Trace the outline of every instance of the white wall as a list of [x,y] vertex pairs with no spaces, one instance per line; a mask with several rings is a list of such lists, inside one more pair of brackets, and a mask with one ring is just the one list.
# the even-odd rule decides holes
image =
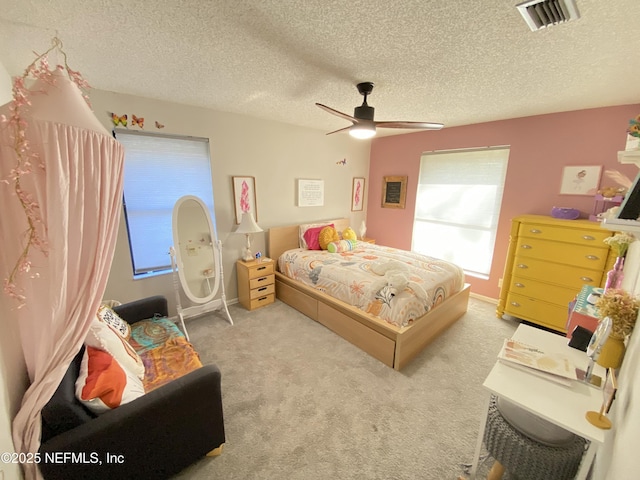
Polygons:
[[[634,480],[638,478],[638,468],[637,449],[640,444],[640,403],[638,399],[640,395],[640,351],[640,324],[637,324],[628,342],[626,353],[618,375],[619,388],[612,406],[609,416],[613,424],[612,429],[606,432],[605,444],[596,460],[594,480]],[[625,277],[621,288],[640,296],[640,241],[636,241],[630,245],[625,262]],[[640,236],[639,232],[635,232],[635,236]]]
[[[144,127],[146,131],[195,136],[210,138],[210,143],[217,233],[223,244],[223,262],[226,297],[231,302],[236,300],[237,294],[235,261],[240,258],[245,236],[232,233],[236,228],[233,204],[232,176],[255,176],[258,223],[265,233],[253,235],[252,250],[266,252],[266,235],[269,227],[340,217],[350,217],[355,230],[365,217],[366,210],[355,213],[350,211],[352,183],[353,177],[368,177],[370,143],[355,140],[345,134],[326,136],[326,132],[191,106],[180,105],[143,98],[96,90],[91,92],[91,102],[98,119],[109,129],[113,128],[109,112],[145,118]],[[143,280],[133,280],[125,222],[121,220],[117,247],[105,298],[126,301],[157,294],[166,295],[172,310],[176,307],[171,275],[165,275]],[[296,182],[298,178],[325,180],[324,207],[296,207]],[[155,127],[155,120],[166,126],[160,130]],[[148,190],[161,189],[162,185],[150,185]],[[336,163],[346,158],[347,164],[343,165]],[[183,298],[183,307],[190,305]],[[130,130],[140,128],[129,125]]]
[[[13,306],[4,294],[0,292],[0,324],[2,325],[0,337],[0,452],[14,452],[11,431],[11,423],[19,408],[21,400],[27,386],[27,374],[22,352],[17,324],[13,322],[11,314]],[[4,66],[0,62],[0,106],[11,101],[11,79]],[[23,478],[18,465],[0,463],[0,479],[12,479]],[[0,188],[6,187],[3,184]]]

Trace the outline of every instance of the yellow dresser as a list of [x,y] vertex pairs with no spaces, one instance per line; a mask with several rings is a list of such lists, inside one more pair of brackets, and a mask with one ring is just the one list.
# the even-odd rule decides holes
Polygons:
[[566,334],[566,324],[568,316],[568,304],[580,291],[583,285],[602,286],[606,280],[606,272],[612,267],[615,257],[604,240],[615,233],[601,228],[598,223],[586,220],[562,220],[540,215],[523,215],[513,219],[508,252],[497,311],[498,318],[507,314]]

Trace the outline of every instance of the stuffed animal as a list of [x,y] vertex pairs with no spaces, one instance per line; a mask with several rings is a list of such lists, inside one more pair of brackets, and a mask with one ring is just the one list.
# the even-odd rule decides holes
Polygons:
[[347,240],[357,240],[357,238],[356,234],[352,228],[351,227],[347,227],[342,233],[342,239]]
[[384,289],[388,295],[392,297],[398,295],[407,288],[411,289],[419,299],[421,299],[426,305],[428,302],[428,297],[423,287],[415,281],[409,280],[407,275],[410,269],[408,264],[395,260],[390,260],[386,262],[375,262],[371,265],[370,270],[381,277],[377,282],[374,282],[373,288],[374,292],[379,292]]
[[610,186],[608,187],[604,187],[599,190],[598,191],[599,194],[606,198],[612,198],[618,195],[624,195],[626,192],[626,188],[622,187],[614,186]]

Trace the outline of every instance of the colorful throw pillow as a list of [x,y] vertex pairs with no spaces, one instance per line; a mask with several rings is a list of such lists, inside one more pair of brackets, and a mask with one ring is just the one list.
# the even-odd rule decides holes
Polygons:
[[101,305],[98,310],[97,315],[97,319],[103,322],[110,326],[124,338],[127,339],[131,336],[131,328],[129,324],[124,320],[114,311],[106,305]]
[[357,240],[357,237],[355,232],[351,227],[347,227],[342,233],[342,239],[347,240]]
[[105,351],[115,358],[125,369],[132,373],[140,379],[144,378],[144,365],[140,357],[129,343],[109,325],[95,318],[92,323],[85,339],[85,345]]
[[323,228],[320,232],[318,239],[318,244],[319,242],[320,249],[325,250],[327,249],[328,244],[335,241],[339,241],[339,236],[335,228],[331,226],[328,226]]
[[84,352],[75,386],[76,397],[90,410],[96,414],[100,414],[132,401],[144,395],[144,388],[141,380],[120,365],[118,361],[108,353],[99,349],[87,346]]
[[356,249],[356,241],[352,240],[340,240],[338,241],[330,242],[327,247],[327,250],[331,253],[339,253]]
[[327,224],[316,227],[308,228],[305,232],[303,236],[306,246],[307,247],[301,247],[310,250],[321,250],[319,242],[319,236],[322,229],[328,226],[334,227],[334,224],[326,225]]
[[322,229],[327,226],[334,226],[333,224],[325,223],[317,223],[313,224],[301,224],[299,227],[299,247],[305,249],[310,249],[308,245],[306,240],[305,235],[309,230],[314,229],[319,229],[313,231],[315,232],[308,235],[313,238],[313,236],[317,237],[317,236]]

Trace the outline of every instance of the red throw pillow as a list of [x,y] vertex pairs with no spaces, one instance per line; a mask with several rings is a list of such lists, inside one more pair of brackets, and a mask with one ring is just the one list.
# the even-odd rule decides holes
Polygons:
[[326,227],[329,226],[334,227],[333,223],[332,224],[324,225],[307,229],[303,236],[307,244],[307,248],[310,250],[321,250],[319,239],[320,232]]

